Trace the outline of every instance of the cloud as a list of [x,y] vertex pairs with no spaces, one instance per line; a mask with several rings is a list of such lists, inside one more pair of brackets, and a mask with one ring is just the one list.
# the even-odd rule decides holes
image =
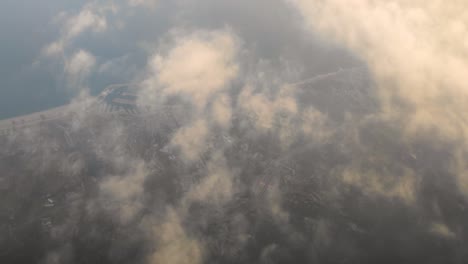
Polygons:
[[355,0],[349,3],[335,0],[314,1],[298,0],[292,1],[302,14],[309,28],[337,42],[345,45],[363,57],[369,65],[377,80],[384,109],[392,113],[400,111],[395,103],[401,100],[410,106],[402,108],[404,115],[408,114],[406,119],[407,127],[411,132],[433,130],[450,139],[466,138],[467,119],[459,114],[467,111],[465,101],[468,95],[468,88],[461,73],[468,71],[466,48],[468,36],[468,17],[463,11],[464,1],[453,1],[450,5],[437,1],[414,1],[410,4],[405,1],[395,0],[378,3],[368,0]]
[[270,129],[273,127],[276,115],[280,114],[295,115],[298,111],[298,109],[295,98],[292,93],[292,87],[284,85],[279,88],[279,92],[271,98],[268,96],[271,91],[274,91],[273,87],[266,87],[266,91],[255,92],[255,86],[247,85],[240,94],[238,100],[240,109],[247,111],[248,114],[252,114],[254,117],[256,126],[260,129]]
[[160,48],[152,57],[148,64],[147,75],[142,82],[142,88],[139,93],[139,105],[152,107],[156,109],[171,97],[179,97],[193,106],[195,111],[191,112],[191,120],[177,130],[171,140],[172,145],[179,148],[184,159],[191,162],[196,161],[203,152],[208,149],[211,137],[210,127],[214,123],[223,128],[228,128],[232,115],[232,107],[230,103],[230,98],[227,94],[229,83],[237,77],[238,69],[237,55],[239,48],[237,37],[229,30],[196,30],[189,32],[175,29],[167,38],[166,42],[161,44]]
[[180,148],[182,155],[186,160],[191,161],[196,161],[200,156],[207,148],[207,141],[209,134],[209,128],[207,122],[204,120],[196,120],[191,124],[178,130],[170,142],[176,147]]
[[57,41],[51,43],[43,49],[43,54],[50,57],[58,56],[62,56],[64,51],[64,43],[61,41]]
[[[175,206],[168,207],[165,211],[162,220],[152,219],[160,223],[153,225],[155,247],[154,252],[150,256],[150,263],[203,263],[206,255],[214,247],[239,252],[239,247],[242,247],[246,241],[246,220],[240,215],[236,215],[226,223],[231,228],[235,230],[236,234],[224,233],[218,234],[216,233],[211,236],[200,235],[200,230],[201,226],[207,226],[209,223],[223,215],[227,204],[231,203],[236,190],[234,183],[235,173],[228,167],[226,159],[222,152],[218,151],[212,155],[207,162],[206,167],[201,168],[199,180],[195,182],[191,179],[187,179],[191,184]],[[208,213],[202,213],[192,210],[197,207],[201,206],[200,210],[208,210]],[[228,240],[224,243],[226,248],[219,244],[219,239]],[[229,248],[230,243],[235,248]],[[235,238],[226,237],[233,235]]]
[[98,0],[85,4],[77,14],[69,14],[66,12],[61,12],[54,20],[55,24],[60,25],[60,33],[56,40],[43,47],[40,59],[42,60],[49,59],[58,64],[65,67],[64,72],[57,75],[65,74],[66,85],[74,91],[78,91],[85,87],[84,83],[90,75],[97,61],[91,53],[80,48],[75,48],[74,45],[75,40],[87,32],[100,33],[104,32],[109,28],[108,13],[116,13],[118,9],[117,5],[110,2],[102,5]]
[[208,163],[206,171],[206,175],[199,183],[192,186],[185,198],[190,202],[201,202],[209,204],[213,206],[220,206],[231,200],[234,193],[233,176],[229,167],[228,169],[224,156],[220,153],[215,153]]
[[283,207],[282,202],[282,192],[280,191],[278,183],[273,183],[275,184],[270,185],[267,191],[266,190],[266,195],[267,207],[273,219],[273,220],[278,221],[279,224],[285,228],[289,224],[290,216],[290,215],[287,209]]
[[63,12],[56,18],[56,21],[62,25],[61,29],[61,33],[58,39],[46,46],[43,50],[43,55],[51,57],[59,56],[65,56],[66,51],[72,44],[75,38],[89,31],[97,33],[107,30],[108,24],[106,14],[109,10],[116,11],[116,7],[113,5],[99,5],[95,2],[87,4],[82,8],[78,14],[74,15],[69,15]]
[[448,226],[442,223],[433,223],[431,226],[430,230],[431,232],[432,233],[443,238],[449,239],[453,239],[456,238],[456,234],[447,227]]
[[154,264],[170,263],[181,264],[187,264],[191,263],[198,264],[203,262],[203,247],[197,240],[188,236],[182,225],[180,217],[173,209],[169,208],[165,218],[162,224],[155,226],[153,230],[155,237],[157,237],[157,249],[149,258],[149,263]]
[[302,125],[302,132],[307,136],[314,141],[319,142],[323,142],[330,138],[333,134],[333,130],[328,123],[329,123],[328,117],[324,114],[313,107],[309,107],[303,110],[301,114]]
[[88,52],[84,50],[80,50],[74,53],[70,59],[66,61],[65,70],[66,75],[69,83],[72,87],[76,87],[80,88],[85,80],[89,77],[92,72],[94,67],[96,64],[96,59],[93,55]]
[[455,175],[456,175],[457,182],[457,186],[460,192],[464,194],[466,198],[468,195],[468,154],[464,152],[462,148],[459,149],[454,152],[454,157],[451,162],[450,167],[450,171]]
[[[427,226],[418,229],[420,212],[426,213],[425,202],[418,204],[427,195],[431,204],[456,201],[446,209],[456,211],[458,198],[453,200],[450,192],[441,194],[428,174],[435,174],[435,166],[445,173],[444,159],[433,153],[437,162],[424,161],[424,154],[411,155],[413,148],[420,150],[410,139],[418,131],[436,131],[442,138],[463,141],[462,133],[451,125],[453,106],[440,110],[439,95],[453,96],[452,88],[429,95],[419,90],[420,76],[408,77],[405,71],[391,67],[401,66],[414,73],[421,65],[401,65],[397,44],[387,45],[377,27],[358,15],[369,15],[370,19],[390,19],[399,31],[406,20],[399,18],[408,6],[351,0],[351,9],[342,1],[292,1],[305,16],[309,29],[346,47],[365,61],[376,79],[382,111],[360,114],[333,101],[336,94],[352,103],[357,89],[352,82],[355,71],[334,70],[302,82],[297,79],[301,74],[280,63],[302,65],[303,61],[269,60],[250,50],[260,41],[259,51],[266,47],[273,57],[283,57],[281,43],[296,42],[282,27],[262,21],[253,25],[258,13],[269,14],[268,1],[227,3],[211,1],[192,2],[222,10],[255,6],[246,17],[235,14],[238,25],[250,28],[244,30],[216,29],[219,25],[200,29],[183,20],[184,30],[177,26],[158,40],[158,48],[151,50],[145,70],[128,72],[132,53],[98,65],[99,54],[72,47],[73,40],[90,32],[104,32],[113,26],[104,9],[86,6],[74,16],[63,15],[63,39],[48,47],[45,53],[63,56],[65,77],[77,87],[83,87],[94,72],[121,75],[139,81],[138,102],[142,108],[140,114],[102,114],[94,108],[98,102],[85,93],[73,104],[74,118],[62,124],[78,144],[67,148],[60,136],[51,136],[39,139],[35,130],[24,138],[11,136],[11,142],[22,141],[20,151],[31,153],[39,148],[39,157],[28,163],[52,184],[54,168],[74,179],[65,185],[74,188],[72,208],[63,209],[70,213],[69,221],[54,229],[54,242],[73,241],[76,229],[82,240],[106,246],[100,255],[85,247],[83,256],[107,256],[116,262],[137,262],[136,255],[150,263],[257,262],[261,260],[300,263],[302,249],[313,247],[315,262],[325,261],[332,255],[357,257],[374,255],[366,246],[374,242],[367,237],[377,237],[389,241],[413,227],[427,236]],[[462,193],[468,193],[466,155],[460,144],[449,166]],[[452,237],[454,232],[448,225],[435,222],[428,231],[442,237]],[[50,262],[59,262],[68,255],[68,248],[61,254],[60,249],[49,253]],[[257,29],[266,24],[272,35],[285,37],[280,44]],[[389,224],[384,221],[406,224],[389,235],[383,231]],[[145,7],[157,1],[122,1],[124,5]],[[343,109],[343,119],[338,123],[326,109]],[[432,128],[438,116],[432,113],[447,112],[447,120],[440,120],[443,128]],[[383,215],[403,207],[411,209],[405,214]],[[251,32],[252,41],[246,44],[239,33]],[[53,128],[42,128],[41,136],[55,133]],[[391,201],[372,209],[373,200]],[[388,29],[377,21],[385,33],[396,34]],[[308,47],[309,41],[290,45]],[[377,119],[376,129],[366,125]],[[76,242],[76,252],[81,252],[83,246]],[[173,111],[179,104],[184,106],[181,112]],[[25,160],[34,155],[15,155]],[[422,149],[433,144],[424,140]],[[405,33],[400,36],[404,45],[407,37]],[[286,19],[279,14],[278,21]],[[402,87],[415,87],[411,91]],[[129,254],[131,259],[120,257]]]
[[343,171],[342,178],[344,183],[358,188],[363,191],[367,195],[393,199],[397,199],[409,205],[414,205],[417,198],[418,183],[418,179],[414,173],[408,169],[404,169],[398,173],[393,174],[385,169],[383,171],[371,169],[348,168]]
[[215,122],[217,124],[224,128],[228,128],[231,123],[231,119],[233,114],[233,110],[231,105],[231,101],[228,95],[224,94],[220,95],[214,99],[212,106],[211,113],[212,118]]
[[[424,1],[420,0],[414,1],[395,0],[378,2],[370,0],[355,0],[351,1],[329,0],[312,1],[308,0],[288,0],[303,16],[306,28],[325,39],[347,48],[364,60],[368,65],[377,85],[377,92],[381,107],[381,118],[388,122],[399,123],[406,137],[416,139],[425,134],[434,140],[447,142],[458,145],[459,149],[468,148],[468,116],[462,113],[468,112],[468,85],[464,76],[468,69],[468,55],[467,51],[468,35],[468,15],[465,11],[466,2],[462,0],[452,1],[448,4],[437,0]],[[463,185],[463,170],[459,170],[457,179],[461,180],[459,185]],[[457,160],[466,160],[465,156]]]
[[107,29],[107,21],[105,17],[94,10],[89,6],[87,6],[79,12],[80,13],[67,19],[64,29],[64,35],[65,39],[69,40],[74,38],[86,31],[90,30],[94,32],[101,32]]
[[[235,58],[238,49],[236,39],[232,33],[226,30],[214,31],[204,31],[200,30],[184,35],[176,32],[172,38],[173,44],[170,49],[165,52],[157,52],[152,58],[148,66],[150,77],[144,81],[144,85],[146,86],[145,93],[142,97],[152,99],[156,93],[160,96],[159,91],[165,96],[180,96],[184,97],[195,105],[199,111],[204,110],[212,96],[226,88],[230,81],[236,77],[238,68]],[[151,105],[150,101],[145,103]]]
[[127,54],[123,56],[111,59],[99,65],[99,66],[96,72],[101,75],[110,76],[119,80],[123,80],[128,81],[135,77],[139,72],[138,68],[132,60],[131,56]]
[[144,207],[143,194],[144,196],[144,183],[146,178],[149,173],[144,162],[140,161],[136,161],[132,164],[128,164],[126,165],[128,172],[122,175],[111,175],[106,178],[99,184],[101,197],[104,201],[104,207],[108,210],[115,211],[118,216],[121,223],[127,223],[132,220]]

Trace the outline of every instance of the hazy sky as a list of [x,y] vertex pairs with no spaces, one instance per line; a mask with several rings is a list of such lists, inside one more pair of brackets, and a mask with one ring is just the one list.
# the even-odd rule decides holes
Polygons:
[[[388,0],[147,0],[37,1],[4,1],[0,5],[0,118],[23,114],[75,101],[75,117],[61,121],[63,126],[36,127],[1,137],[5,176],[0,181],[0,188],[16,190],[4,194],[9,198],[1,201],[26,225],[34,223],[35,207],[24,203],[58,182],[75,190],[64,198],[63,214],[41,238],[51,243],[42,248],[32,245],[31,256],[41,258],[42,263],[82,263],[88,258],[127,263],[137,255],[137,263],[215,263],[219,259],[229,262],[289,263],[295,260],[311,263],[451,263],[467,263],[468,141],[468,16],[466,0]],[[116,83],[137,83],[137,107],[152,114],[120,119],[95,111],[93,97],[108,85]],[[12,258],[23,251],[21,243],[12,246]],[[89,240],[101,245],[98,252],[87,247]],[[0,234],[8,234],[8,225],[1,225]],[[245,198],[247,205],[236,206]]]
[[[305,76],[335,70],[339,67],[345,67],[357,64],[346,52],[314,40],[314,36],[304,34],[301,20],[293,8],[289,4],[279,0],[265,1],[150,1],[48,1],[47,4],[34,1],[21,0],[2,2],[0,30],[2,38],[0,74],[0,117],[7,117],[32,112],[65,103],[83,89],[91,89],[92,94],[100,91],[108,84],[131,81],[139,76],[144,69],[149,55],[157,48],[159,42],[172,30],[184,28],[188,30],[231,28],[253,55],[258,59],[267,59],[277,64],[281,61],[291,64]],[[78,51],[84,51],[93,57],[93,63],[85,77],[67,77],[66,66]],[[46,49],[50,44],[64,42],[63,52],[60,56],[47,54]],[[75,29],[69,24],[76,24]]]

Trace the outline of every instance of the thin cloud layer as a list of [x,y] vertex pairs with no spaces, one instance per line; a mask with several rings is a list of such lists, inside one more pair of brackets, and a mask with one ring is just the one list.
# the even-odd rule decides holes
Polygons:
[[[365,0],[348,3],[337,1],[292,1],[303,15],[310,29],[316,30],[359,53],[368,63],[377,79],[384,107],[394,107],[388,111],[397,111],[393,105],[400,100],[410,108],[414,108],[407,122],[414,129],[441,130],[442,135],[452,139],[465,137],[465,120],[457,114],[462,112],[467,94],[467,89],[460,72],[466,71],[466,31],[467,17],[463,10],[464,1],[456,1],[448,5],[438,1],[417,1],[410,4],[400,1],[392,1],[380,4]],[[445,96],[455,101],[441,101]],[[447,39],[460,40],[447,42]],[[442,104],[450,107],[444,109]],[[435,126],[444,122],[442,126]]]
[[96,64],[96,58],[91,54],[83,50],[79,50],[79,51],[72,55],[69,61],[66,62],[65,69],[66,76],[68,81],[72,87],[77,87],[78,90],[82,85],[87,79],[93,70],[93,68]]
[[[169,50],[162,54],[158,53],[154,55],[149,64],[150,77],[145,82],[146,89],[145,93],[151,96],[159,91],[162,96],[180,95],[186,98],[198,108],[202,112],[213,95],[226,88],[230,81],[236,77],[238,67],[236,64],[237,43],[233,35],[228,31],[197,31],[186,35],[176,32],[172,40],[173,44]],[[142,102],[148,104],[152,102]]]
[[[239,49],[236,37],[229,30],[209,31],[196,31],[189,33],[180,32],[176,30],[165,45],[169,47],[167,51],[158,51],[151,59],[148,66],[148,76],[142,83],[142,89],[139,93],[139,103],[143,108],[148,107],[156,109],[171,97],[179,97],[186,102],[192,105],[194,111],[191,123],[179,129],[174,135],[171,142],[174,146],[180,149],[186,160],[195,161],[207,150],[212,136],[210,132],[210,123],[205,116],[205,111],[214,111],[210,118],[223,127],[230,125],[232,112],[228,97],[224,92],[230,87],[230,83],[236,78],[238,70],[237,59],[236,55]],[[207,108],[212,104],[212,109]]]
[[[468,120],[464,114],[468,111],[467,105],[468,89],[463,73],[468,71],[466,47],[468,36],[468,17],[465,11],[466,2],[462,1],[453,1],[449,4],[438,1],[390,1],[379,3],[373,1],[361,0],[346,2],[330,0],[319,1],[297,0],[291,2],[303,16],[308,29],[334,42],[347,47],[358,54],[366,61],[375,77],[384,118],[400,122],[407,134],[412,137],[428,134],[444,141],[455,142],[462,148],[467,147]],[[458,176],[461,186],[465,185],[463,176]],[[462,169],[454,173],[461,175],[467,174]],[[466,161],[466,155],[461,162]]]
[[[460,77],[465,65],[464,42],[450,43],[442,39],[458,39],[466,33],[461,1],[455,1],[452,7],[437,1],[407,3],[398,0],[382,3],[364,0],[345,2],[335,0],[181,1],[94,1],[73,12],[65,12],[55,18],[63,25],[56,39],[44,49],[41,59],[56,59],[62,66],[58,72],[78,93],[64,119],[50,121],[44,116],[37,126],[22,128],[22,121],[15,121],[7,133],[0,135],[0,188],[2,192],[0,220],[0,259],[52,263],[371,263],[381,262],[410,263],[463,263],[466,258],[466,201],[468,186],[465,120],[463,116],[465,87]],[[116,85],[98,97],[92,97],[87,87],[92,80],[107,84],[102,75],[109,72],[118,75],[132,86]]]
[[157,240],[158,248],[155,253],[150,256],[148,263],[154,264],[165,263],[186,264],[191,263],[199,264],[204,262],[202,256],[203,252],[198,241],[195,238],[189,238],[181,224],[181,220],[174,210],[169,209],[165,220],[161,225],[154,227],[154,233],[159,239]]
[[89,31],[97,33],[105,31],[108,27],[108,24],[106,14],[109,10],[115,10],[115,6],[110,5],[106,6],[102,6],[95,3],[91,3],[84,6],[78,14],[74,15],[70,15],[66,13],[61,13],[56,19],[56,23],[62,25],[60,38],[44,48],[43,53],[47,56],[64,56],[64,54],[75,39],[79,36]]

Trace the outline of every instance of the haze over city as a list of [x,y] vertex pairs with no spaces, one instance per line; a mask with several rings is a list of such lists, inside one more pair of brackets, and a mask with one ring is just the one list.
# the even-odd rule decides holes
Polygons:
[[468,4],[465,0],[387,1],[359,0],[120,0],[58,1],[6,0],[0,4],[0,221],[0,263],[140,263],[145,264],[176,263],[468,263],[468,23]]

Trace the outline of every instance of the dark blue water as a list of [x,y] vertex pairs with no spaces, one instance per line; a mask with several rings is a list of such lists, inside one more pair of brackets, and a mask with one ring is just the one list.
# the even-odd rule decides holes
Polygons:
[[[41,50],[60,36],[60,25],[52,23],[54,17],[65,11],[69,15],[76,15],[86,3],[81,0],[48,0],[47,2],[30,0],[1,0],[0,5],[0,119],[31,113],[66,104],[79,93],[77,87],[67,87],[63,74],[63,67],[58,60],[46,60],[40,56]],[[88,51],[96,57],[98,66],[115,59],[125,58],[124,63],[115,71],[104,73],[99,71],[97,67],[93,71],[87,82],[83,84],[88,87],[91,94],[96,95],[110,84],[131,82],[141,69],[145,67],[148,54],[138,46],[138,42],[156,43],[161,33],[166,31],[170,22],[168,12],[162,10],[155,14],[144,12],[140,15],[125,17],[126,26],[125,30],[119,30],[112,26],[114,21],[111,14],[108,18],[108,30],[97,34],[87,33],[73,40],[66,51],[69,56],[81,49]]]
[[54,0],[47,1],[47,5],[42,1],[16,0],[2,0],[0,6],[0,119],[28,113],[64,104],[70,99],[71,95],[59,88],[56,78],[52,72],[44,67],[32,65],[39,57],[41,49],[57,35],[58,29],[51,25],[51,19],[62,10],[73,9],[77,8],[81,1],[75,0],[70,1]]

